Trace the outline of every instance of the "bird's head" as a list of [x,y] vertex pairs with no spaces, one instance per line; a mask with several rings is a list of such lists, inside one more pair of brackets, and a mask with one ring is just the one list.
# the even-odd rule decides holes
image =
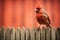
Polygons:
[[39,18],[41,17],[39,16],[41,16],[43,12],[42,7],[41,5],[36,5],[35,9],[36,17]]
[[37,5],[35,9],[36,14],[37,13],[40,13],[42,8],[40,5]]

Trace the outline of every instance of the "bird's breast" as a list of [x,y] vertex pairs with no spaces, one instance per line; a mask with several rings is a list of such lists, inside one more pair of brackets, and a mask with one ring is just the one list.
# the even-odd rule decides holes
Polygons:
[[36,18],[40,18],[42,15],[43,14],[36,14]]
[[38,22],[38,23],[43,24],[45,24],[47,20],[47,18],[42,14],[38,14],[37,13],[36,18]]

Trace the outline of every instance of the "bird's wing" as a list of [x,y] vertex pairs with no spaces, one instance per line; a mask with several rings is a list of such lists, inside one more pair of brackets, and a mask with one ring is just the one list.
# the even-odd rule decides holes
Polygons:
[[48,15],[47,14],[47,13],[44,9],[43,13],[47,18],[49,22],[49,25],[51,23]]

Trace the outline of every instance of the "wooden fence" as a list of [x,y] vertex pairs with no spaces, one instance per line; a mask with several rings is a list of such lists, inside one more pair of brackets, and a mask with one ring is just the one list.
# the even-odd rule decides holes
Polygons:
[[30,29],[26,28],[27,29],[21,28],[23,29],[17,28],[18,29],[12,28],[6,28],[6,29],[2,27],[1,29],[0,27],[0,40],[60,40],[60,28],[57,29],[57,30],[54,28],[43,28],[38,30],[37,27],[35,30],[34,28]]

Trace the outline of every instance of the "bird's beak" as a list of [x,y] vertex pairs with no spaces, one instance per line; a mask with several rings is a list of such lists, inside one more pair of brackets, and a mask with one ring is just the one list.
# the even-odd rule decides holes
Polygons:
[[38,11],[36,8],[35,11]]

